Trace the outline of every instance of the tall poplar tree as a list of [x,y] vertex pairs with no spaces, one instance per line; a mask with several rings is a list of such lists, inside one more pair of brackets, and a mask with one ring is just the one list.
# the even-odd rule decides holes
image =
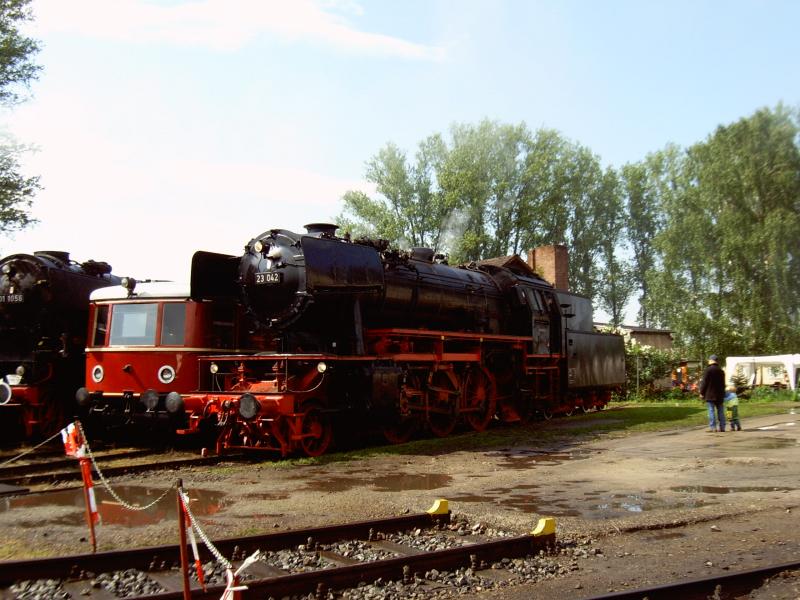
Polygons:
[[662,263],[650,273],[649,284],[654,287],[649,303],[663,324],[675,329],[681,341],[699,354],[759,354],[793,352],[800,344],[800,148],[798,144],[800,129],[797,112],[779,106],[775,109],[761,109],[751,116],[719,128],[704,141],[689,148],[683,164],[680,189],[664,202],[665,228],[655,239]]

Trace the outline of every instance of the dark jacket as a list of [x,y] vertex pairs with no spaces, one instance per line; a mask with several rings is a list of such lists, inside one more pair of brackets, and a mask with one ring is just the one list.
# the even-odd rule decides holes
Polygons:
[[723,370],[717,363],[711,363],[706,369],[702,377],[699,390],[700,394],[707,402],[723,403],[725,394],[725,375]]

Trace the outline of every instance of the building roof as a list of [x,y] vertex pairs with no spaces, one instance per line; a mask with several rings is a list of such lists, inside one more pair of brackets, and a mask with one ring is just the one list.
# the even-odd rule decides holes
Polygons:
[[533,277],[540,278],[540,276],[517,254],[508,256],[491,258],[478,261],[475,264],[479,266],[487,266],[504,267],[518,274]]

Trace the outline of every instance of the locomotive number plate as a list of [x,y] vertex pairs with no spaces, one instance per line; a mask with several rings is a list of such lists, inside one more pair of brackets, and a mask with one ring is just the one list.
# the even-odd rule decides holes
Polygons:
[[282,282],[282,273],[274,272],[266,272],[262,273],[255,273],[255,283],[259,285],[264,284],[276,284]]
[[5,295],[0,295],[0,303],[24,303],[24,294],[7,294]]

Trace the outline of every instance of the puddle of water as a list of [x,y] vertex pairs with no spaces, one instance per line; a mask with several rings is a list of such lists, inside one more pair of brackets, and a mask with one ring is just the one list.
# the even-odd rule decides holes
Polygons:
[[365,486],[370,484],[373,480],[362,478],[336,477],[328,477],[326,478],[307,482],[304,488],[306,490],[325,492],[333,492],[346,491],[358,486]]
[[454,502],[488,503],[522,512],[558,517],[579,516],[589,519],[601,519],[630,516],[654,510],[688,507],[709,506],[717,503],[695,498],[676,500],[665,500],[654,492],[624,494],[620,493],[609,494],[605,491],[584,492],[585,498],[552,496],[546,500],[531,494],[509,494],[503,489],[496,489],[481,495],[469,494],[452,495],[449,499]]
[[258,493],[251,493],[247,495],[247,500],[281,500],[286,499],[290,496],[285,493],[278,493],[260,492]]
[[[47,524],[58,525],[84,525],[85,506],[82,488],[42,494],[36,494],[12,498],[0,502],[0,514],[12,511],[16,508],[41,508],[44,513],[37,521],[37,525]],[[102,523],[106,525],[119,525],[125,527],[137,527],[158,523],[162,521],[177,521],[177,509],[175,493],[168,494],[159,502],[148,510],[132,511],[127,509],[118,502],[102,487],[95,487],[95,495]],[[192,512],[197,516],[208,516],[219,512],[224,506],[224,493],[199,489],[189,490]],[[120,497],[130,504],[146,505],[158,498],[163,491],[134,486],[118,486],[114,489]],[[46,515],[50,508],[53,515]]]
[[346,491],[358,486],[365,487],[373,485],[378,492],[387,492],[411,490],[432,490],[448,486],[452,480],[452,476],[441,474],[406,474],[401,473],[397,474],[368,478],[330,477],[308,482],[304,489],[323,492],[331,492]]
[[490,503],[507,508],[510,508],[528,514],[544,514],[555,517],[580,516],[580,511],[559,503],[555,503],[544,506],[540,502],[535,496],[520,496],[516,495],[508,496],[500,494],[500,498],[494,494],[488,495],[458,494],[448,498],[453,502],[480,503]]
[[765,487],[750,486],[738,487],[706,486],[680,486],[668,488],[672,491],[687,493],[722,494],[745,492],[759,492],[782,491],[793,491],[797,488],[781,487],[773,487],[769,486]]
[[648,537],[647,540],[654,541],[670,539],[675,539],[679,538],[686,537],[686,534],[681,532],[670,532],[668,533],[663,533]]
[[593,505],[586,516],[591,519],[606,518],[613,516],[622,516],[662,509],[682,508],[680,507],[692,508],[715,504],[698,499],[684,499],[679,501],[667,500],[647,494],[614,494],[610,497],[604,498],[601,502]]
[[451,483],[452,477],[448,475],[440,474],[395,474],[375,478],[371,481],[376,487],[378,491],[430,490],[445,487]]
[[765,437],[767,438],[755,438],[751,439],[745,438],[736,439],[736,446],[751,449],[781,449],[798,445],[798,441],[792,438]]
[[530,455],[513,455],[505,456],[504,461],[498,464],[499,468],[515,470],[527,470],[535,466],[557,466],[567,461],[584,459],[590,457],[587,455],[581,455],[581,453],[554,453],[552,454],[542,454],[534,456]]

